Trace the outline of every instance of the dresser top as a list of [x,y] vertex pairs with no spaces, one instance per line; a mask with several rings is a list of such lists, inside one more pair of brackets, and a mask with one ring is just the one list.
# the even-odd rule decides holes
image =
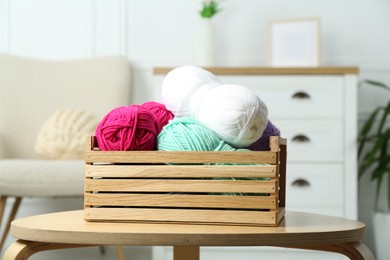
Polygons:
[[[214,74],[219,75],[325,75],[333,75],[354,74],[358,74],[359,70],[358,67],[203,67],[207,70]],[[155,67],[153,70],[153,74],[157,75],[162,74],[166,74],[175,67]]]

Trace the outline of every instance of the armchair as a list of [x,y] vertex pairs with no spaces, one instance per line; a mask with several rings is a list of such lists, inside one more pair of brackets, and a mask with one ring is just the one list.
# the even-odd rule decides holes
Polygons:
[[6,204],[9,198],[15,198],[14,203],[1,237],[0,246],[0,252],[9,230],[10,223],[15,216],[19,206],[23,204],[22,198],[29,197],[54,197],[83,196],[83,185],[84,165],[83,160],[50,160],[40,159],[34,150],[34,143],[41,127],[46,119],[57,109],[65,107],[76,107],[85,109],[95,114],[99,120],[109,111],[116,107],[130,104],[131,77],[129,64],[125,58],[116,56],[78,60],[58,61],[41,60],[5,54],[0,54],[0,182],[0,225],[5,211]]

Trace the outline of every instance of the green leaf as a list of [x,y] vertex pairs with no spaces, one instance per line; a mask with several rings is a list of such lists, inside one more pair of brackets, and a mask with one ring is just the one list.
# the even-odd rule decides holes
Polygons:
[[375,199],[375,205],[374,207],[377,212],[379,208],[379,196],[381,188],[382,179],[383,175],[379,175],[379,177],[376,182],[376,186]]
[[361,86],[365,84],[368,84],[373,86],[382,88],[387,90],[390,91],[390,86],[387,85],[381,82],[376,81],[372,80],[364,80],[360,82],[359,86]]
[[379,155],[376,160],[378,164],[377,165],[376,169],[373,171],[372,175],[372,179],[374,179],[378,177],[378,175],[385,173],[389,173],[387,171],[390,165],[389,142],[390,144],[390,129],[388,129],[383,135],[384,142],[380,149],[380,151]]
[[[384,165],[378,164],[376,168],[374,168],[372,172],[371,179],[373,181],[378,178],[379,178],[379,176],[388,170],[388,169],[387,165]],[[381,159],[390,159],[390,155],[389,157],[383,158]],[[379,160],[382,157],[378,157]]]
[[[385,145],[387,151],[387,142],[390,137],[389,128],[384,133],[384,129],[387,120],[390,116],[390,101],[386,108],[379,108],[374,111],[366,122],[361,131],[359,135],[359,144],[358,157],[360,161],[359,174],[359,179],[368,168],[378,160],[374,157],[381,151],[383,145]],[[384,110],[378,127],[376,131],[375,135],[368,136],[369,133],[373,126],[375,125],[378,114],[380,110]],[[363,151],[363,149],[367,142],[374,142],[373,147],[367,152],[363,158],[361,158]]]
[[387,184],[388,184],[387,188],[388,194],[387,200],[388,204],[387,206],[387,210],[390,210],[390,168],[388,168],[388,174],[387,178],[388,182]]
[[[373,170],[372,180],[376,180],[375,206],[375,209],[378,210],[380,192],[382,185],[383,179],[386,175],[390,175],[390,170],[389,166],[390,162],[389,146],[390,142],[390,129],[388,129],[383,135],[383,140],[386,140],[383,144],[380,149],[380,155],[377,159],[377,163],[378,163],[377,167]],[[390,200],[388,200],[388,204],[389,202]]]
[[358,140],[359,142],[358,155],[359,159],[362,154],[363,150],[363,149],[368,139],[367,137],[375,123],[378,113],[384,108],[381,107],[379,107],[373,111],[363,126],[359,134]]
[[[379,209],[379,205],[380,193],[384,179],[386,175],[389,175],[390,171],[390,169],[388,168],[382,168],[381,170],[376,172],[376,184],[375,201],[375,209],[377,210]],[[390,200],[388,200],[388,205]],[[390,185],[390,181],[388,184]]]
[[210,0],[212,1],[204,1],[202,4],[202,8],[200,12],[201,17],[206,18],[210,18],[214,16],[216,14],[222,9],[218,8],[218,2],[214,0]]
[[384,108],[384,112],[380,121],[380,122],[379,126],[377,130],[377,135],[380,135],[382,133],[383,129],[384,125],[385,127],[386,119],[388,118],[390,111],[390,103],[389,101],[385,109]]
[[363,175],[364,172],[371,166],[378,161],[376,157],[380,151],[382,146],[386,143],[388,139],[388,135],[386,134],[384,135],[380,135],[376,140],[373,146],[367,153],[364,157],[363,159],[363,163],[361,164],[360,171],[359,175]]
[[[387,184],[388,192],[386,197],[387,201],[386,205],[389,211],[390,207],[390,127],[389,129],[390,121],[390,102],[389,100],[385,106],[378,106],[369,116],[359,131],[358,140],[359,145],[358,150],[359,167],[358,170],[360,179],[370,168],[371,176],[371,180],[376,182],[375,201],[375,210],[378,210],[381,189],[384,183],[384,180],[387,176]],[[367,85],[381,88],[390,92],[390,87],[387,85],[381,82],[373,80],[364,80],[359,83],[359,86]]]

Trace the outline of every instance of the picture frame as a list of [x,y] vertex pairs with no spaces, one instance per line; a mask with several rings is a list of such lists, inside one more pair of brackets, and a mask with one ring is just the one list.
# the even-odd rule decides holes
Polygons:
[[320,60],[320,19],[315,17],[316,18],[305,18],[285,20],[271,21],[269,24],[269,32],[267,54],[267,65],[273,67],[314,67],[319,66]]

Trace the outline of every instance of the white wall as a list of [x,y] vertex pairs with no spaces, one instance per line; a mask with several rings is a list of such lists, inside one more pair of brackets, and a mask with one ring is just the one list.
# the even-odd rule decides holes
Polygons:
[[[115,54],[125,55],[133,65],[134,80],[132,104],[152,100],[159,100],[158,92],[159,86],[154,84],[152,70],[153,66],[174,66],[194,63],[193,47],[194,33],[199,18],[197,12],[200,6],[200,0],[48,0],[0,0],[0,51],[15,54],[39,58],[58,59],[68,59]],[[223,11],[213,19],[217,28],[218,52],[218,64],[222,66],[236,65],[251,66],[264,66],[266,57],[267,23],[271,20],[315,16],[321,18],[321,65],[338,66],[358,66],[360,70],[360,78],[370,78],[384,81],[390,84],[390,32],[389,0],[315,0],[276,0],[272,1],[252,0],[223,0]],[[370,214],[372,207],[373,185],[365,178],[361,185],[368,188],[362,189],[360,199],[360,218],[369,225],[366,241],[369,246],[373,246]],[[375,104],[387,101],[388,97],[381,92],[365,88],[359,90],[359,123],[364,119]],[[42,211],[49,210],[33,200],[28,202]],[[33,211],[22,211],[19,215],[27,215]],[[71,203],[62,202],[71,207],[78,207]]]

